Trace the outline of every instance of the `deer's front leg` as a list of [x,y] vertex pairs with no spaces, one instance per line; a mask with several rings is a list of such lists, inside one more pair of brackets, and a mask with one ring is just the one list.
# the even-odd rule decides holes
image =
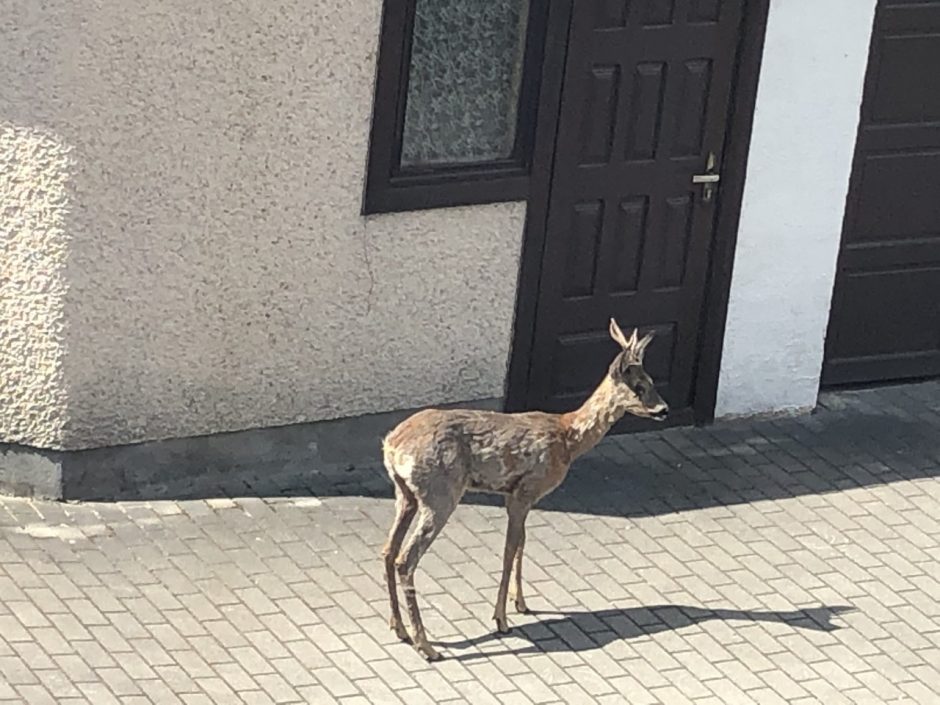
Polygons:
[[503,570],[498,592],[494,616],[497,626],[497,630],[501,633],[507,633],[509,629],[506,614],[506,604],[512,569],[524,535],[524,524],[529,509],[529,505],[511,497],[507,502],[507,509],[509,517],[503,561]]

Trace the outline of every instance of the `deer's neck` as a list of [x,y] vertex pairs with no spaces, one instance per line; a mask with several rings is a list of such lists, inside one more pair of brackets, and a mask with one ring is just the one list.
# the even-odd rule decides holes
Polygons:
[[618,420],[625,414],[626,409],[623,400],[619,399],[615,386],[609,376],[605,376],[604,380],[579,409],[563,415],[563,421],[568,430],[569,449],[572,459],[582,455],[595,446]]

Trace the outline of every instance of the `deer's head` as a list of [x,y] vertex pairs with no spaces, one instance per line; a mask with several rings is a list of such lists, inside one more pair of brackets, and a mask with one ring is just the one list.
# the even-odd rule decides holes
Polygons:
[[623,348],[609,368],[609,375],[616,388],[626,412],[636,416],[661,421],[665,419],[669,410],[668,406],[658,393],[650,377],[643,367],[643,362],[646,349],[653,338],[652,331],[642,338],[638,338],[638,332],[635,328],[629,337],[624,334],[615,320],[611,318],[609,331],[612,338]]

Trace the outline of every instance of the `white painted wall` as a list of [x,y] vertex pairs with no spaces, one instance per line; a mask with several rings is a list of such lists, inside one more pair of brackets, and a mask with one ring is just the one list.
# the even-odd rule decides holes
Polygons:
[[716,412],[718,417],[811,409],[816,403],[847,190],[853,157],[876,0],[772,0],[735,258]]

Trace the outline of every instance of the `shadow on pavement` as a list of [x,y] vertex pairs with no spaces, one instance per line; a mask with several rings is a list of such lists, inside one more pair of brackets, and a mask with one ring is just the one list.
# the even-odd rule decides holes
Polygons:
[[830,632],[842,628],[832,623],[833,617],[856,610],[850,606],[825,606],[789,611],[775,611],[720,609],[708,609],[679,605],[658,605],[658,606],[571,612],[531,611],[532,615],[544,615],[547,619],[514,628],[506,635],[494,632],[458,641],[439,641],[434,644],[448,649],[465,650],[507,638],[518,637],[529,641],[530,645],[517,649],[477,651],[449,656],[456,660],[472,660],[506,654],[543,653],[593,650],[603,648],[614,641],[638,638],[716,620],[731,621],[783,623],[797,629]]
[[[828,393],[822,397],[817,413],[803,417],[726,422],[707,427],[675,428],[657,432],[610,437],[574,464],[565,482],[538,505],[543,510],[623,517],[652,516],[675,512],[838,491],[899,481],[940,476],[940,381],[857,392]],[[194,500],[219,497],[369,497],[385,500],[392,498],[392,487],[379,457],[379,441],[369,437],[370,457],[360,464],[339,462],[346,446],[362,445],[363,439],[344,436],[333,450],[334,460],[320,463],[310,428],[298,426],[85,452],[62,468],[76,486],[65,497],[90,500]],[[480,505],[502,504],[498,497],[468,494],[463,502]],[[370,430],[377,437],[386,427]]]

